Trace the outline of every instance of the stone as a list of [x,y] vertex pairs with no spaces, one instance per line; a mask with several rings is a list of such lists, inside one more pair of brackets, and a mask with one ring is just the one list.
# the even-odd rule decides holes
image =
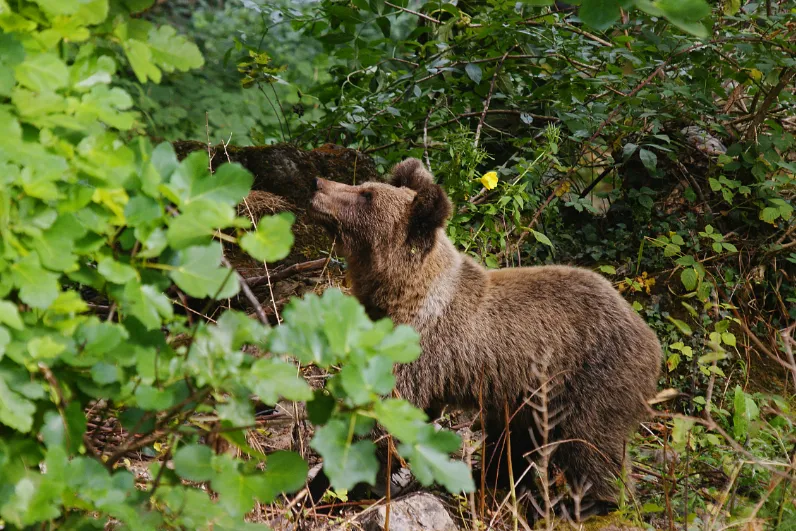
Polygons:
[[[390,518],[389,527],[390,531],[458,531],[459,527],[455,523],[446,508],[444,503],[437,497],[428,493],[415,493],[391,502]],[[366,513],[360,520],[362,526],[365,531],[383,531],[385,523],[386,506],[382,506],[374,511]]]

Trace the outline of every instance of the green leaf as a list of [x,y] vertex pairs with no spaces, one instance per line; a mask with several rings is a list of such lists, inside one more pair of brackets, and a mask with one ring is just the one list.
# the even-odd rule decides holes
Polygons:
[[203,199],[188,203],[182,210],[180,215],[170,220],[167,236],[168,243],[172,249],[179,250],[190,246],[208,243],[217,230],[232,226],[235,219],[235,211],[231,206],[215,201]]
[[177,34],[175,29],[168,25],[163,25],[149,31],[148,42],[151,49],[151,56],[154,62],[166,72],[172,72],[176,69],[183,72],[204,66],[204,60],[197,46],[184,37]]
[[25,57],[25,51],[21,43],[11,33],[0,33],[0,96],[10,96],[16,82],[15,75],[15,67],[21,63]]
[[137,405],[141,408],[146,410],[159,411],[167,409],[176,403],[176,396],[173,388],[158,389],[154,387],[145,385],[140,385],[136,388],[135,395]]
[[531,229],[531,231],[537,241],[549,247],[553,248],[553,245],[551,241],[547,236],[540,232]]
[[410,444],[403,443],[399,447],[399,453],[410,461],[412,473],[423,486],[429,486],[435,481],[441,484],[451,493],[473,492],[475,487],[470,469],[463,462],[451,460],[447,454],[459,448],[461,439],[455,434],[445,430],[437,431],[430,425],[425,425],[419,433],[417,442]]
[[681,320],[674,318],[670,316],[667,316],[667,319],[675,325],[680,331],[682,333],[690,337],[693,333],[689,325]]
[[600,271],[606,274],[612,275],[616,275],[616,270],[614,266],[610,265],[604,265],[599,267]]
[[17,305],[9,301],[4,300],[0,300],[0,324],[4,324],[16,330],[22,330],[24,325],[20,317]]
[[780,212],[778,208],[772,207],[765,207],[760,213],[760,219],[765,222],[773,224],[780,216]]
[[37,53],[28,55],[23,62],[16,67],[16,77],[18,82],[23,86],[35,92],[43,93],[55,91],[64,87],[68,84],[69,74],[67,66],[57,55],[50,53]]
[[310,446],[322,456],[324,470],[334,488],[339,489],[349,490],[359,483],[363,482],[374,485],[379,468],[379,464],[375,454],[375,445],[370,441],[363,440],[353,443],[349,436],[349,425],[341,420],[333,419],[324,426],[316,430]]
[[482,78],[482,70],[478,64],[472,63],[468,63],[465,68],[465,71],[469,78],[477,85],[481,82]]
[[581,6],[578,13],[579,18],[586,24],[597,30],[604,30],[610,27],[619,19],[620,15],[619,3],[615,0],[582,0]]
[[189,444],[178,449],[174,456],[174,463],[175,471],[182,477],[190,481],[202,482],[211,480],[214,477],[215,473],[211,463],[213,456],[213,452],[208,446],[197,444]]
[[759,417],[759,409],[752,397],[745,393],[740,386],[736,386],[734,393],[733,433],[735,438],[740,441],[743,441],[749,433],[750,423]]
[[226,267],[219,267],[222,256],[221,243],[213,242],[207,245],[190,247],[180,251],[176,269],[170,272],[170,276],[178,286],[190,296],[198,298],[213,297],[219,300],[231,297],[237,293],[240,288],[237,275]]
[[428,419],[424,412],[405,400],[391,398],[386,400],[376,402],[374,408],[378,421],[393,435],[405,443],[410,444],[417,441],[419,433]]
[[44,270],[39,265],[34,255],[30,255],[12,266],[11,275],[14,284],[19,290],[19,297],[25,304],[38,309],[47,309],[58,296],[59,290],[58,275]]
[[[194,173],[190,190],[190,201],[207,200],[221,202],[233,207],[239,204],[249,192],[253,183],[253,175],[238,163],[225,163],[218,168],[212,176],[208,171]],[[206,153],[203,160],[207,160]]]
[[722,341],[729,346],[736,346],[736,339],[734,334],[730,332],[725,332],[721,334]]
[[657,155],[653,152],[647,149],[641,148],[639,152],[640,159],[644,166],[650,173],[654,173],[657,166]]
[[287,257],[294,242],[294,238],[291,228],[295,220],[294,215],[288,211],[271,216],[266,216],[260,219],[256,231],[245,234],[240,241],[241,248],[253,257],[264,262],[278,261]]
[[682,271],[680,277],[683,284],[687,291],[694,291],[696,288],[698,280],[698,275],[695,269],[691,268],[687,268]]
[[146,83],[149,78],[156,83],[160,83],[162,75],[160,69],[153,64],[152,55],[152,51],[148,45],[140,41],[133,39],[129,39],[122,43],[124,51],[137,78],[140,83]]
[[115,261],[113,258],[105,257],[98,262],[97,270],[104,278],[110,282],[117,284],[125,284],[138,278],[138,273],[135,268],[123,263]]
[[255,488],[257,497],[261,503],[270,503],[280,494],[294,492],[303,487],[305,483],[308,471],[307,463],[297,453],[285,451],[278,451],[268,455],[266,466],[264,473],[256,478]]
[[303,378],[299,376],[297,369],[294,365],[272,358],[261,358],[253,364],[247,376],[247,385],[265,404],[275,405],[280,397],[295,401],[306,401],[311,399],[313,395],[312,390]]
[[142,323],[147,330],[152,330],[159,329],[162,325],[164,319],[169,320],[173,318],[173,306],[169,298],[157,288],[151,285],[142,285],[137,282],[130,282],[125,286],[124,293],[125,309]]
[[420,336],[412,327],[405,325],[399,325],[382,340],[376,348],[380,355],[388,357],[395,363],[409,363],[417,359],[422,353],[419,342]]
[[259,485],[258,479],[241,474],[236,463],[229,455],[223,454],[215,457],[214,462],[215,474],[211,481],[211,486],[219,495],[220,504],[232,515],[236,517],[241,517],[253,509]]
[[0,372],[0,423],[4,424],[20,432],[26,433],[31,430],[33,423],[33,416],[36,412],[36,407],[34,403],[9,388],[5,380],[4,372]]

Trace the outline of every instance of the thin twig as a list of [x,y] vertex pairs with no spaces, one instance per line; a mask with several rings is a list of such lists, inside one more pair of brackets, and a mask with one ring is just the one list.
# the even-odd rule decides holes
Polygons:
[[438,25],[442,24],[442,22],[429,16],[419,12],[403,7],[399,6],[388,1],[385,1],[384,4],[386,5],[405,12],[413,15],[433,23]]
[[481,132],[494,91],[498,75],[506,58],[517,45],[513,45],[503,56],[498,63],[493,74],[489,90],[476,130],[473,146],[477,149]]

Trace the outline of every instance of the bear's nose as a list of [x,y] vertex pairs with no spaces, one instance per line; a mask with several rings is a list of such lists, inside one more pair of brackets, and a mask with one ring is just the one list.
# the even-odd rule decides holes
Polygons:
[[314,180],[314,187],[315,191],[321,190],[323,185],[323,179],[318,177],[317,176]]

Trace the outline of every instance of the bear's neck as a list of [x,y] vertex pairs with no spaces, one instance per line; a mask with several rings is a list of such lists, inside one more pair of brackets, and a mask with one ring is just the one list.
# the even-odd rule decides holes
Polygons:
[[[360,260],[349,258],[349,278],[354,294],[363,305],[372,320],[389,317],[397,324],[407,324],[420,328],[441,315],[454,298],[464,259],[441,230],[433,247],[424,258],[387,257],[382,260]],[[403,249],[395,252],[409,252]]]

